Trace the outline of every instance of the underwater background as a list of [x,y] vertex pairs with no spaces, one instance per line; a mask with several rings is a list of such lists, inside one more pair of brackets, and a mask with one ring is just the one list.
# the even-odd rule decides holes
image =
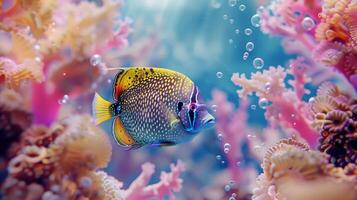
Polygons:
[[[357,76],[357,4],[355,0],[286,0],[263,1],[233,0],[128,0],[124,1],[32,0],[26,1],[0,0],[0,140],[0,199],[56,199],[201,199],[308,200],[357,199],[357,103],[356,98]],[[92,105],[93,96],[96,91],[106,99],[111,99],[114,79],[119,67],[140,67],[144,66],[165,68],[177,71],[189,77],[197,85],[210,113],[216,117],[216,126],[202,131],[189,142],[168,147],[145,146],[134,150],[128,150],[118,145],[112,135],[112,120],[99,125],[94,124]]]

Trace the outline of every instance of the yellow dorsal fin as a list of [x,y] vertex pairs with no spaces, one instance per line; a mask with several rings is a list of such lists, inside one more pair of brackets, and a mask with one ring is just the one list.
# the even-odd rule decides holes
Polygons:
[[116,117],[113,122],[113,135],[119,145],[129,147],[127,146],[131,146],[135,144],[135,142],[133,138],[131,136],[126,130],[123,125],[119,117]]
[[146,80],[155,76],[160,76],[164,75],[169,76],[180,76],[185,77],[183,74],[170,70],[162,68],[140,67],[131,67],[133,68],[129,68],[121,70],[116,76],[116,77],[114,81],[114,85],[113,98],[117,101],[122,92],[133,86],[134,86]]

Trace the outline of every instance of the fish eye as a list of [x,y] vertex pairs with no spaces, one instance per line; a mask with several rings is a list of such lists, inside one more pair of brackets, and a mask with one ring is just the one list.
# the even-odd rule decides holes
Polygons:
[[180,112],[181,111],[183,106],[183,102],[178,102],[177,107],[177,112]]
[[196,105],[195,104],[191,104],[190,106],[190,110],[195,110],[196,109]]

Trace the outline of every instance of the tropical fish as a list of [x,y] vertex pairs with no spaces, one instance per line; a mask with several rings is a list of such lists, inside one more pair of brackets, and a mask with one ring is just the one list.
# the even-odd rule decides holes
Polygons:
[[178,72],[162,68],[138,67],[123,69],[117,74],[113,84],[113,101],[111,102],[106,100],[96,93],[93,102],[93,109],[97,125],[114,117],[112,131],[114,137],[119,145],[134,149],[147,145],[158,146],[168,146],[190,141],[199,132],[203,129],[214,126],[215,118],[209,113],[206,105],[202,103],[198,87],[186,76]]

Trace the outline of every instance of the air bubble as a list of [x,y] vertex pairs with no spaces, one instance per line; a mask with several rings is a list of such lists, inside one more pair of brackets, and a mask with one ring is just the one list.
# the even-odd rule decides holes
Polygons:
[[246,8],[247,7],[243,4],[242,3],[239,7],[240,12],[241,11],[244,11]]
[[39,51],[40,49],[40,45],[38,44],[36,44],[33,46],[36,51]]
[[68,102],[69,98],[70,97],[66,94],[62,97],[63,98],[59,100],[58,103],[60,104],[64,104]]
[[246,45],[246,50],[249,51],[249,52],[254,50],[254,43],[252,42],[248,42]]
[[257,138],[256,137],[256,135],[252,134],[248,134],[247,137],[249,139]]
[[96,54],[94,55],[90,58],[90,63],[92,66],[96,66],[100,64],[102,61],[102,57],[100,55]]
[[265,90],[270,91],[271,87],[271,83],[269,82],[268,81],[265,85]]
[[232,7],[236,6],[237,2],[237,0],[229,0],[228,2],[231,7]]
[[230,39],[228,40],[229,44],[233,44],[233,39]]
[[230,19],[229,22],[230,24],[234,24],[234,19]]
[[228,19],[228,15],[226,14],[224,14],[223,17],[224,20],[227,20]]
[[249,36],[253,33],[252,29],[248,28],[247,27],[244,31],[245,35]]
[[238,162],[237,160],[236,165],[238,168],[241,164],[241,162],[239,161]]
[[313,97],[309,98],[308,102],[311,103],[312,103],[316,100],[314,99],[316,98]]
[[224,149],[227,149],[225,148],[230,149],[231,145],[229,143],[225,143],[224,145]]
[[263,109],[266,109],[270,104],[270,102],[265,98],[261,98],[258,103],[259,107]]
[[228,192],[231,190],[231,186],[228,184],[226,184],[224,188],[225,191]]
[[35,61],[40,63],[41,61],[42,63],[42,59],[39,57],[35,57]]
[[253,66],[257,69],[262,69],[264,66],[264,60],[261,58],[255,58],[253,61]]
[[256,104],[255,106],[254,104],[250,106],[252,110],[256,110]]
[[223,77],[223,73],[221,72],[217,72],[216,74],[217,78],[221,79]]
[[216,158],[217,160],[221,160],[222,158],[222,156],[221,155],[217,155]]
[[217,110],[217,105],[212,105],[211,107],[212,111],[216,112]]
[[243,60],[247,60],[249,56],[249,53],[248,52],[244,52],[243,56]]
[[222,141],[223,137],[223,135],[222,134],[218,134],[217,136],[219,141]]
[[309,31],[314,28],[315,24],[314,20],[313,19],[309,17],[305,17],[302,21],[302,25],[303,29]]
[[240,33],[240,30],[239,29],[235,29],[235,33],[238,34]]
[[255,27],[259,27],[260,25],[260,21],[261,19],[259,15],[257,14],[256,14],[252,16],[251,19],[251,24]]

